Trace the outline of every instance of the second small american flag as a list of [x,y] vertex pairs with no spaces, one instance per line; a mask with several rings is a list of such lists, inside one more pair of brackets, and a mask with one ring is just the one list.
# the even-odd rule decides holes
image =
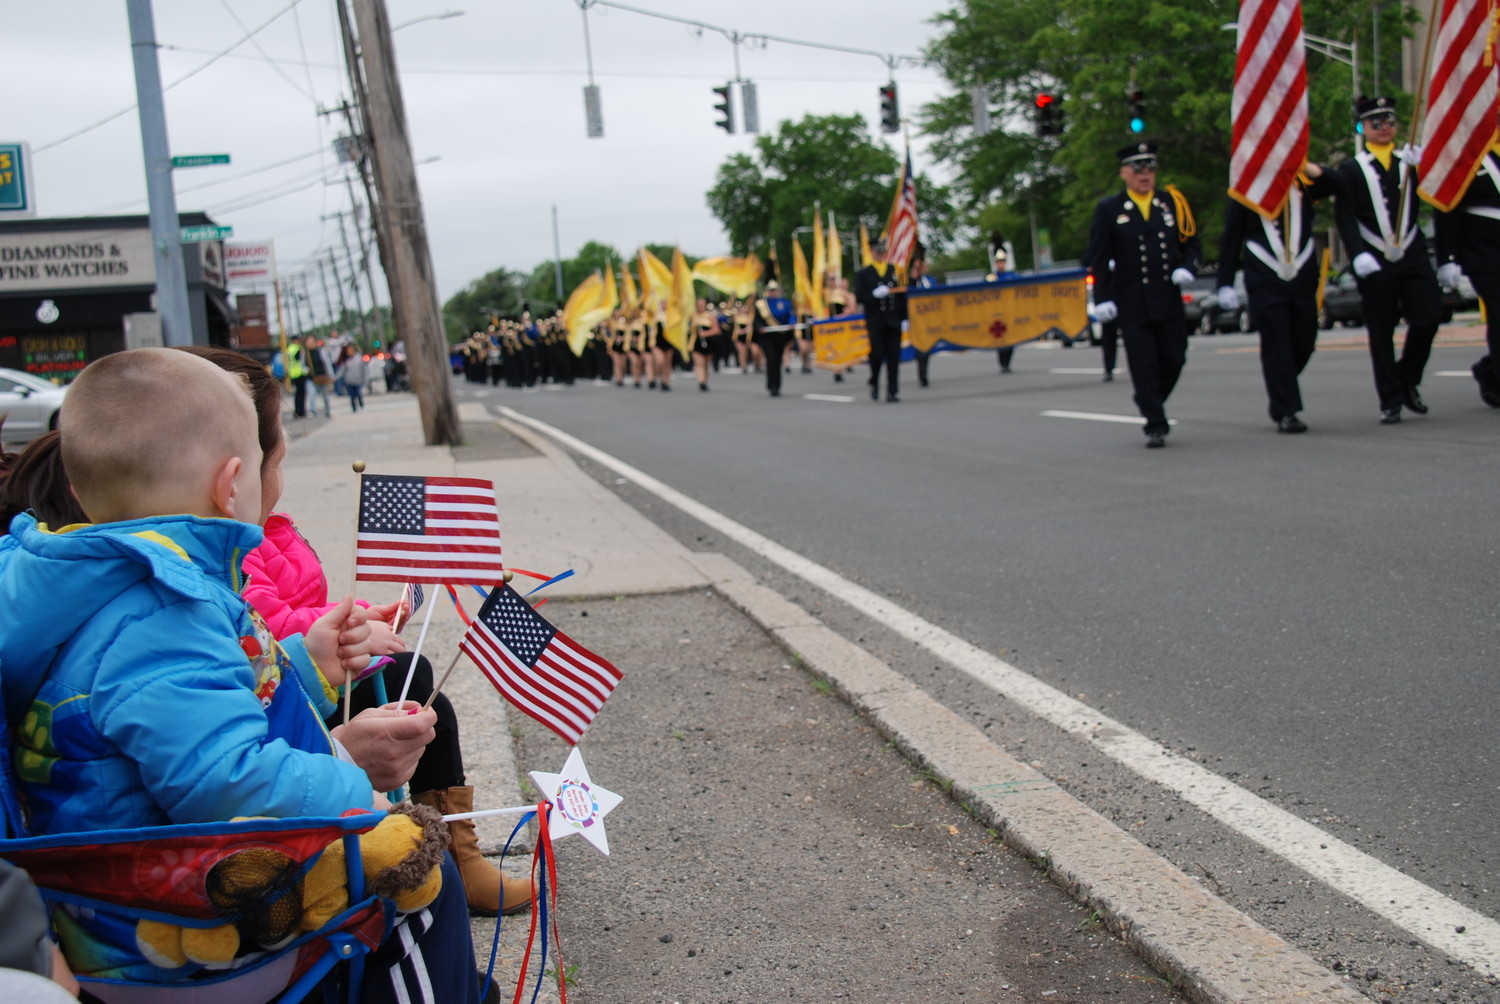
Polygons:
[[500,532],[493,481],[469,478],[366,475],[362,480],[356,544],[357,578],[369,581],[384,581],[497,585],[504,582]]

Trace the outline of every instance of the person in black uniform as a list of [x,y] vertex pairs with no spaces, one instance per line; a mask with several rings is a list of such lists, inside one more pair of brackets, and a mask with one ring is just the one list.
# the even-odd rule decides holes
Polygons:
[[1314,241],[1314,201],[1334,195],[1338,184],[1320,165],[1308,163],[1290,189],[1288,209],[1271,220],[1233,200],[1227,209],[1220,251],[1220,268],[1216,279],[1218,307],[1231,311],[1241,307],[1233,278],[1243,267],[1248,303],[1259,333],[1261,366],[1269,400],[1269,414],[1279,433],[1294,434],[1306,432],[1308,427],[1297,415],[1303,408],[1298,378],[1313,354],[1317,337],[1317,293],[1321,269]]
[[778,283],[773,280],[766,284],[763,297],[755,302],[752,326],[752,340],[761,347],[766,361],[765,366],[767,388],[771,397],[779,397],[782,379],[782,357],[791,339],[796,318],[792,302],[783,296]]
[[1436,214],[1435,233],[1439,266],[1437,273],[1440,283],[1453,286],[1461,274],[1467,274],[1484,306],[1488,354],[1473,365],[1471,371],[1478,382],[1481,399],[1492,408],[1500,408],[1500,154],[1493,146],[1485,155],[1480,169],[1463,196],[1450,212]]
[[[1359,98],[1355,105],[1366,148],[1340,165],[1337,175],[1340,193],[1335,206],[1339,234],[1350,257],[1360,292],[1382,424],[1399,423],[1402,407],[1421,415],[1429,411],[1417,392],[1441,318],[1441,294],[1417,220],[1418,202],[1414,158],[1408,149],[1394,150],[1397,126],[1393,99],[1382,97]],[[1404,315],[1409,325],[1401,357],[1396,359],[1393,340],[1397,319]]]
[[1176,188],[1156,189],[1156,143],[1138,142],[1118,151],[1125,191],[1103,198],[1096,207],[1083,263],[1095,275],[1095,317],[1105,324],[1118,318],[1121,336],[1124,342],[1137,406],[1146,421],[1144,428],[1148,448],[1163,447],[1170,427],[1163,407],[1185,364],[1188,332],[1179,288],[1193,279],[1200,260],[1200,248],[1190,208]]
[[[984,281],[989,282],[999,282],[1004,281],[1008,278],[1009,262],[1009,255],[1004,244],[998,244],[993,248],[992,259],[993,271],[987,274]],[[998,348],[997,357],[1000,373],[1007,374],[1011,373],[1011,364],[1015,351],[1015,345]]]
[[863,311],[869,340],[870,392],[872,400],[879,400],[879,379],[881,367],[885,366],[887,374],[887,402],[899,402],[899,377],[901,338],[899,302],[893,291],[895,268],[885,261],[886,245],[882,239],[871,244],[872,263],[863,267],[856,273],[854,294]]

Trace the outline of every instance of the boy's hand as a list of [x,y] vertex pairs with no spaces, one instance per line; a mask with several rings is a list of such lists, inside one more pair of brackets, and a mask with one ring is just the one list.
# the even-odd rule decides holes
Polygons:
[[355,763],[367,772],[373,787],[380,790],[390,790],[407,783],[426,746],[435,736],[436,713],[430,709],[423,710],[417,702],[409,701],[363,710],[348,723],[334,728],[332,733],[343,745]]
[[362,659],[356,651],[345,661],[345,646],[353,647],[366,640],[369,632],[363,609],[355,606],[351,596],[345,596],[341,602],[311,624],[304,634],[305,646],[325,678],[335,687],[341,686],[349,677],[368,664],[368,653]]
[[399,613],[403,622],[408,614],[404,609],[402,603],[398,600],[384,605],[369,604],[366,611],[370,619],[384,622],[388,624],[394,624]]
[[371,655],[376,656],[392,655],[406,650],[404,639],[391,628],[390,623],[383,620],[377,620],[371,619],[368,623],[369,631],[368,648]]

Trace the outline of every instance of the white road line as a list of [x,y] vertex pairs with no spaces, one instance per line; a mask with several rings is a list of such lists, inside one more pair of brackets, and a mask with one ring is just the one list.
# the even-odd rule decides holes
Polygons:
[[[1061,410],[1045,410],[1039,414],[1045,417],[1053,417],[1124,424],[1144,425],[1145,419],[1138,416],[1131,416]],[[1168,419],[1168,425],[1173,426],[1178,424],[1176,419]]]
[[1446,370],[1444,371],[1436,371],[1429,375],[1437,377],[1457,377],[1472,378],[1473,374],[1468,370],[1454,371]]
[[1083,375],[1102,376],[1104,372],[1102,366],[1092,368],[1078,367],[1059,367],[1051,368],[1048,372],[1052,374],[1069,375]]
[[851,403],[855,400],[854,396],[840,395],[809,393],[801,395],[805,400],[834,402],[835,403]]
[[499,410],[508,418],[531,427],[630,480],[652,494],[914,642],[1002,696],[1017,703],[1069,733],[1088,740],[1103,753],[1145,778],[1168,788],[1224,824],[1433,947],[1490,976],[1500,972],[1500,923],[1472,910],[1296,816],[1137,733],[976,646],[681,493],[637,469],[553,427],[504,407]]

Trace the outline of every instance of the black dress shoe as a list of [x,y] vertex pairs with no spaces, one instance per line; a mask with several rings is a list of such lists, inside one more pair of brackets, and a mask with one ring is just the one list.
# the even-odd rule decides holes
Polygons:
[[1165,436],[1159,432],[1148,432],[1146,435],[1146,448],[1163,448],[1165,445]]
[[1277,423],[1277,429],[1278,433],[1289,434],[1294,434],[1306,432],[1309,427],[1294,414],[1281,417]]
[[1500,408],[1500,388],[1489,371],[1489,356],[1471,366],[1471,373],[1479,384],[1479,391],[1482,401],[1492,408]]
[[895,394],[888,394],[886,398],[887,403],[899,403],[899,397]]
[[878,386],[874,384],[870,384],[870,396],[872,400],[877,401],[879,400],[879,395]]
[[1380,413],[1380,424],[1388,425],[1397,424],[1401,421],[1400,407],[1393,408],[1383,408]]
[[1416,387],[1406,387],[1403,402],[1404,406],[1415,413],[1422,415],[1428,414],[1429,409],[1422,400]]
[[1106,372],[1103,377],[1102,382],[1113,382],[1114,377],[1112,372]]

